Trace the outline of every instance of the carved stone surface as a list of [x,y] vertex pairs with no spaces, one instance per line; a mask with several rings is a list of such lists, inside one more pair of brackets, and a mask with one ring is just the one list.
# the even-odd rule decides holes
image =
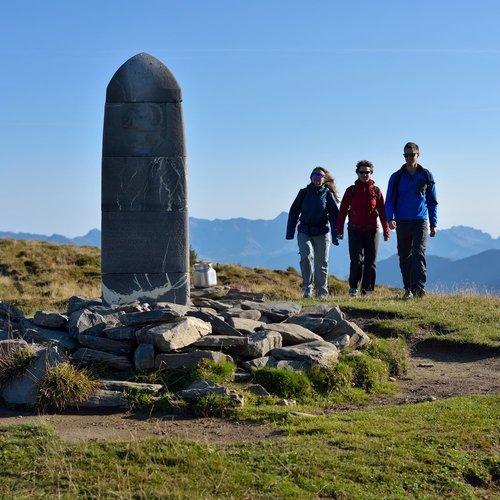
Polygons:
[[187,209],[185,151],[180,87],[171,72],[160,61],[144,52],[126,61],[117,71],[108,85],[105,110],[103,140],[102,185],[102,281],[103,301],[107,304],[127,304],[137,300],[166,301],[185,305],[189,302],[188,217]]

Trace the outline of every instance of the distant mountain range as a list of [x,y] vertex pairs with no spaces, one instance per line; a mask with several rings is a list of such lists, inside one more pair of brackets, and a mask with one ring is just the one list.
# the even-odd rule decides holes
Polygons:
[[[296,241],[287,241],[284,237],[288,213],[282,212],[273,220],[252,220],[243,218],[206,220],[190,217],[190,244],[197,251],[199,258],[226,263],[237,263],[251,267],[262,267],[274,269],[283,269],[292,266],[299,270],[299,259]],[[500,292],[500,238],[493,238],[487,233],[467,226],[455,226],[439,231],[437,237],[428,240],[428,261],[430,286],[446,290],[451,290],[466,287]],[[381,241],[379,249],[378,282],[390,285],[401,286],[401,281],[396,254],[396,240],[394,232],[389,242]],[[7,238],[48,241],[63,244],[100,246],[101,234],[98,229],[92,229],[86,235],[74,238],[69,238],[56,234],[50,236],[26,233],[0,232],[0,237]],[[346,239],[337,247],[331,247],[330,256],[330,272],[342,278],[347,277],[349,270],[349,259]]]

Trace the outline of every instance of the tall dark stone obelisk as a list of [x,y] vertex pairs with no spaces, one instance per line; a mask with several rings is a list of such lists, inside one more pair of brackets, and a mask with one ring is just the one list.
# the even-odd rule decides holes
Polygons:
[[126,304],[136,300],[165,301],[186,304],[189,300],[189,260],[186,159],[181,102],[181,90],[174,76],[164,64],[150,55],[141,53],[126,61],[116,72],[107,86],[103,138],[102,173],[102,296],[106,304]]

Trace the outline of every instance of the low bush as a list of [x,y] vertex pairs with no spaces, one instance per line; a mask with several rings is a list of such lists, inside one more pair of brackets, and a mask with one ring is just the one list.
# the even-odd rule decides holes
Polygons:
[[254,382],[260,384],[269,392],[274,395],[285,398],[292,398],[303,399],[312,393],[312,386],[311,382],[305,373],[300,371],[293,371],[288,369],[282,368],[262,367],[254,371]]
[[221,384],[233,381],[236,369],[236,365],[229,361],[223,361],[217,362],[205,359],[200,361],[196,366],[190,369],[188,377],[193,381],[198,380],[202,380],[211,381],[215,383]]
[[388,365],[390,375],[395,376],[405,375],[408,369],[409,349],[404,339],[374,339],[371,345],[366,350],[367,353],[373,357],[385,361]]
[[217,394],[209,394],[202,397],[196,401],[193,408],[196,415],[203,417],[210,417],[229,418],[235,415],[237,407],[235,403],[230,396]]
[[185,400],[172,394],[173,393],[166,393],[162,394],[159,398],[155,400],[154,404],[154,408],[162,412],[167,412],[176,413],[181,412],[186,409],[187,405]]
[[31,347],[16,344],[3,349],[0,352],[0,388],[12,380],[19,377],[24,374],[30,364],[36,356],[35,352]]
[[151,407],[154,403],[154,399],[153,395],[151,391],[140,388],[131,388],[126,391],[125,396],[129,404],[131,409],[134,410]]
[[316,391],[323,394],[328,394],[332,392],[338,392],[351,386],[353,379],[353,370],[350,365],[343,361],[340,361],[327,367],[315,365],[306,373],[313,386]]
[[356,355],[348,356],[343,359],[349,364],[353,371],[353,386],[364,389],[366,392],[371,393],[376,392],[383,384],[387,382],[389,374],[388,365],[382,360],[373,358],[365,354],[359,353]]
[[79,369],[68,363],[61,363],[49,369],[39,382],[38,389],[38,400],[39,406],[43,409],[54,409],[61,410],[72,406],[76,406],[90,397],[95,391],[99,387],[99,383],[95,380],[91,379],[85,370]]

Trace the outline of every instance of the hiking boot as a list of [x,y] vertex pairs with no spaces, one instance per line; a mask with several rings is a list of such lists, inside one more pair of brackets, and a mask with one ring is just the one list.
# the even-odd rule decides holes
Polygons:
[[418,288],[420,289],[416,289],[412,292],[414,297],[421,298],[425,296],[425,291],[426,290]]
[[367,296],[372,295],[373,291],[371,290],[361,290],[361,295],[363,296]]
[[303,298],[307,299],[308,298],[312,298],[313,296],[312,291],[304,291]]
[[357,289],[355,288],[349,288],[349,296],[352,297],[356,297],[357,295]]
[[402,298],[404,300],[412,299],[414,297],[412,291],[410,290],[405,290],[405,292]]

